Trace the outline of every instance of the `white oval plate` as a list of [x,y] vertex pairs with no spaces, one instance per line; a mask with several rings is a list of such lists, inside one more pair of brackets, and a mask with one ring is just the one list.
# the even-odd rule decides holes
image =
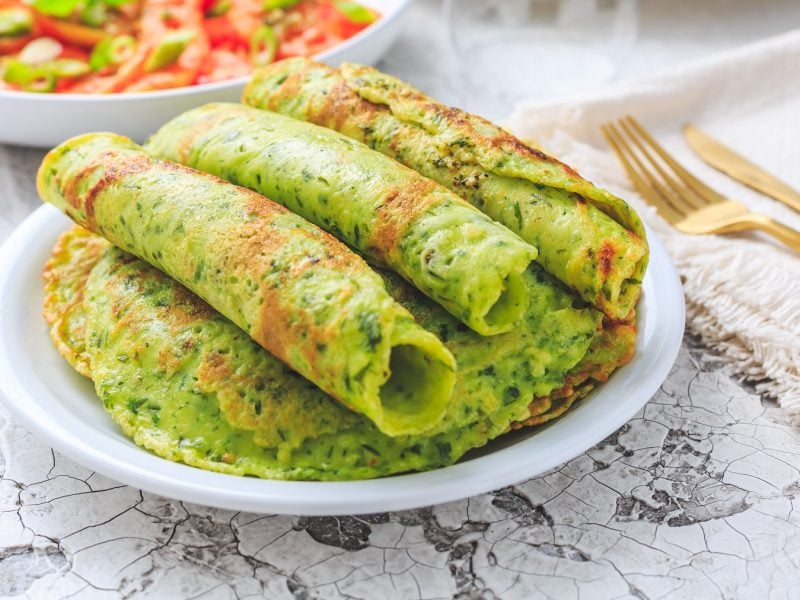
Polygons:
[[[92,131],[110,131],[125,135],[140,142],[153,133],[164,123],[185,111],[208,102],[221,101],[238,102],[249,76],[222,82],[149,92],[106,94],[42,94],[0,90],[0,143],[40,147],[54,146],[75,135]],[[346,41],[315,56],[319,60],[336,66],[345,61],[370,64],[376,63],[395,40],[402,26],[401,17],[411,0],[364,0],[365,4],[380,12],[381,17],[372,25]]]
[[90,382],[76,373],[55,350],[42,315],[43,290],[41,271],[59,234],[71,225],[68,219],[51,206],[42,206],[12,234],[0,251],[0,390],[8,407],[20,423],[64,455],[85,466],[121,482],[176,499],[235,510],[306,515],[361,514],[414,508],[463,498],[522,481],[568,461],[617,430],[650,399],[667,376],[680,347],[684,326],[684,301],[679,279],[663,247],[650,231],[651,259],[638,309],[638,348],[633,360],[585,400],[547,427],[525,429],[501,437],[454,465],[431,471],[363,481],[337,482],[289,482],[265,480],[214,473],[162,459],[138,447],[121,433],[103,408]]

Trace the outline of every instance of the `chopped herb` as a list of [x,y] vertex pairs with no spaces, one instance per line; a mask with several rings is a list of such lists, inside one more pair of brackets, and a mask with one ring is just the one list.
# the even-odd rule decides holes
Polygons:
[[381,329],[378,315],[372,312],[366,312],[366,311],[359,314],[359,321],[358,326],[360,331],[366,336],[369,347],[373,349],[381,342],[382,338]]
[[139,398],[137,399],[132,399],[128,401],[127,406],[129,410],[135,414],[138,414],[140,408],[143,404],[147,402],[148,398]]

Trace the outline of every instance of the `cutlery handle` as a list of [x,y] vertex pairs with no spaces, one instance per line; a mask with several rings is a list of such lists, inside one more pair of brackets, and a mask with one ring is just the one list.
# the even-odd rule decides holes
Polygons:
[[800,195],[794,190],[778,182],[781,185],[770,187],[768,192],[766,189],[759,190],[782,202],[796,211],[800,212]]
[[749,216],[752,224],[758,229],[774,237],[795,251],[800,252],[800,232],[781,223],[763,215],[754,214]]

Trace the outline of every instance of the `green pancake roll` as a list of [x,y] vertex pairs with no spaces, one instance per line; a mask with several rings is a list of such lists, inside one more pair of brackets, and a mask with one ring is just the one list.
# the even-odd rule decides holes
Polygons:
[[72,351],[87,363],[96,391],[113,419],[135,442],[162,457],[213,471],[278,479],[344,480],[370,478],[449,465],[468,452],[534,416],[543,423],[590,390],[595,367],[587,363],[600,357],[611,371],[623,354],[614,355],[602,341],[601,315],[591,308],[574,309],[570,295],[535,265],[522,276],[533,300],[519,326],[511,333],[485,338],[474,333],[394,274],[383,273],[388,291],[426,327],[438,332],[459,363],[453,398],[442,421],[426,435],[387,436],[362,415],[349,411],[253,342],[251,338],[190,291],[145,262],[114,247],[97,244],[77,228],[63,235],[46,269],[49,315],[69,305],[70,290],[78,290],[83,300],[69,318],[85,325],[85,341]]
[[260,195],[187,167],[155,159],[127,138],[101,132],[72,138],[47,154],[39,170],[37,186],[42,199],[57,206],[79,224],[151,264],[192,290],[285,364],[352,410],[362,413],[387,435],[420,433],[433,427],[443,416],[454,384],[455,360],[439,339],[416,323],[410,313],[391,298],[381,279],[363,260],[329,234]]
[[345,63],[338,69],[304,58],[290,58],[257,70],[244,92],[243,103],[336,130],[391,157],[439,183],[513,231],[538,249],[538,263],[586,300],[614,320],[628,318],[638,298],[649,255],[644,228],[637,214],[622,200],[590,183],[569,167],[518,140],[503,129],[475,115],[438,103],[404,82],[368,67]]
[[323,228],[363,254],[371,263],[393,270],[478,333],[489,336],[511,330],[524,313],[530,299],[520,277],[537,254],[535,248],[440,185],[339,133],[294,119],[239,104],[210,104],[188,111],[164,125],[144,146],[154,155],[210,173],[263,194]]

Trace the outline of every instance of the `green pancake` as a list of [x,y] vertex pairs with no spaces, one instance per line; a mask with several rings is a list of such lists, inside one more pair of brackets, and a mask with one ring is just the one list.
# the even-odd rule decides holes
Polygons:
[[392,269],[475,331],[485,336],[510,331],[526,310],[528,298],[520,276],[535,257],[537,250],[442,186],[349,138],[324,128],[238,104],[210,104],[186,112],[164,125],[144,146],[154,155],[205,171],[261,193],[325,229],[360,252],[374,264]]
[[406,310],[392,299],[379,276],[360,258],[333,237],[258,194],[186,167],[154,159],[129,139],[112,134],[86,134],[63,143],[46,155],[38,173],[37,186],[42,198],[60,208],[81,225],[161,269],[205,299],[279,359],[351,409],[364,414],[388,435],[419,433],[433,427],[443,416],[455,379],[453,358],[436,336],[420,327]]
[[538,263],[612,319],[627,319],[636,303],[647,264],[648,250],[644,228],[638,216],[625,202],[580,177],[574,170],[537,150],[533,150],[497,126],[481,118],[434,101],[407,84],[374,69],[346,63],[336,69],[303,57],[284,60],[257,71],[244,93],[242,102],[336,130],[393,158],[440,183],[538,248]]
[[[460,364],[454,393],[445,418],[430,435],[388,437],[361,415],[348,411],[255,344],[246,334],[181,285],[148,264],[120,250],[87,243],[86,234],[76,230],[66,233],[48,267],[48,303],[54,311],[67,304],[63,290],[84,288],[82,314],[71,317],[86,323],[84,350],[97,391],[107,410],[127,435],[159,456],[214,471],[279,479],[339,480],[369,478],[451,464],[468,450],[483,444],[529,417],[533,406],[551,405],[535,414],[544,422],[591,387],[566,390],[571,377],[585,382],[593,368],[582,359],[598,348],[600,316],[594,309],[573,309],[571,297],[534,265],[523,277],[534,301],[516,331],[488,338],[479,337],[393,274],[384,274],[389,291],[425,326],[439,333]],[[603,360],[614,368],[621,357],[604,352]],[[83,259],[78,270],[69,258]],[[543,400],[553,393],[553,403]]]

